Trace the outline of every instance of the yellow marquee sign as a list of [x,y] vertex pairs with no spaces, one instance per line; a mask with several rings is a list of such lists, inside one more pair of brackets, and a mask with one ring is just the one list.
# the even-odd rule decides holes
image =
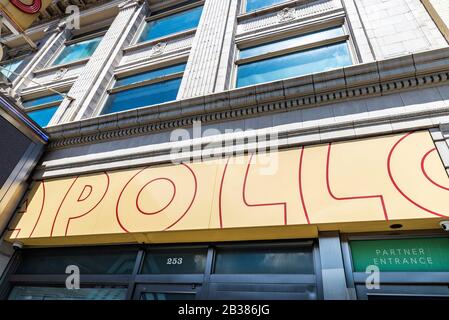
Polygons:
[[231,240],[298,237],[312,237],[320,230],[363,231],[386,230],[392,223],[402,223],[405,228],[435,228],[438,221],[449,216],[449,179],[428,131],[300,148],[262,155],[249,155],[186,164],[158,166],[106,172],[36,182],[11,227],[10,241],[19,240],[26,244],[90,243]]
[[18,27],[23,31],[29,27],[39,15],[40,12],[44,10],[47,6],[51,4],[51,0],[0,0],[0,10]]

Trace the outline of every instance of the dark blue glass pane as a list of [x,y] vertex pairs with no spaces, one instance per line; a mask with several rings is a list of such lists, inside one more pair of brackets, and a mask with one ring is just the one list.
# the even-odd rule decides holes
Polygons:
[[57,58],[53,63],[53,65],[57,65],[64,64],[90,57],[96,49],[102,38],[101,36],[96,38],[69,45],[64,48]]
[[220,274],[314,274],[314,264],[313,260],[312,247],[305,247],[303,248],[278,248],[256,249],[222,249],[218,250],[215,265],[215,273]]
[[255,11],[256,10],[266,7],[276,4],[281,3],[286,1],[288,0],[247,0],[246,11],[247,12]]
[[28,112],[28,116],[33,120],[40,126],[42,127],[46,127],[55,113],[59,106],[54,106],[48,108],[36,110],[34,111]]
[[140,38],[139,37],[139,42],[147,41],[183,31],[195,28],[197,27],[200,19],[203,7],[196,7],[196,8],[175,14],[156,20],[148,22],[144,29]]
[[61,101],[63,100],[63,97],[62,96],[58,94],[53,94],[55,95],[51,95],[23,102],[23,106],[26,108],[28,108],[37,106],[49,103]]
[[324,71],[335,68],[351,65],[352,62],[346,42],[327,46],[309,50],[263,60],[250,63],[239,66],[237,80],[237,87],[241,87],[293,77]]
[[72,248],[71,250],[49,249],[27,250],[23,252],[21,263],[16,272],[18,274],[65,274],[67,266],[72,265],[76,265],[80,270],[80,274],[131,274],[133,270],[137,253],[137,249],[131,249],[101,248],[85,247],[87,248]]
[[240,58],[246,58],[256,56],[267,53],[277,51],[283,49],[295,47],[319,41],[327,39],[331,39],[340,36],[344,35],[344,30],[340,27],[302,35],[273,42],[268,43],[261,45],[240,50]]
[[185,71],[186,64],[177,64],[179,65],[174,65],[166,68],[149,71],[150,72],[141,73],[120,79],[116,81],[115,87],[131,84],[153,79],[163,76]]
[[117,112],[152,105],[175,100],[181,83],[181,78],[175,79],[153,84],[118,92],[110,95],[107,101],[102,113],[105,114]]

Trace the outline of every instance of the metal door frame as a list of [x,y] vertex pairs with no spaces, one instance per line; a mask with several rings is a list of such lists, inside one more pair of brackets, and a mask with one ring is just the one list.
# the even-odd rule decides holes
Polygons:
[[201,295],[202,289],[202,285],[195,286],[191,285],[189,290],[189,284],[166,284],[146,283],[141,284],[136,284],[132,300],[140,300],[141,294],[145,292],[152,293],[173,293],[177,294],[182,293],[193,294],[195,298],[194,300],[198,300]]

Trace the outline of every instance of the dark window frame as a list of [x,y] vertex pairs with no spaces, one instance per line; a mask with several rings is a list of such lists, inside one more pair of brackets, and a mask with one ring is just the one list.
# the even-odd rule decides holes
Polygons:
[[[287,284],[294,283],[315,284],[317,291],[317,299],[323,299],[323,288],[321,276],[321,266],[319,254],[318,241],[312,240],[280,240],[275,241],[258,241],[249,243],[245,242],[213,243],[176,244],[158,245],[124,245],[102,246],[87,246],[82,248],[114,248],[118,251],[127,248],[137,249],[137,253],[132,274],[122,275],[81,275],[81,286],[89,287],[100,286],[127,286],[126,300],[131,300],[137,297],[136,292],[144,286],[163,285],[174,288],[178,285],[191,285],[196,294],[196,299],[208,299],[210,284],[214,282],[214,268],[216,249],[220,247],[232,247],[236,249],[240,248],[261,247],[266,248],[288,246],[296,247],[301,246],[312,246],[315,275],[290,275],[272,274],[266,275],[262,274],[250,275],[223,275],[223,280],[228,281],[232,279],[232,283],[256,283],[260,280],[264,283],[276,283],[283,282]],[[203,248],[207,248],[205,272],[201,274],[141,274],[146,253],[153,250],[176,249],[185,250]],[[14,254],[0,283],[0,299],[7,299],[14,286],[64,286],[67,275],[42,274],[30,275],[15,274],[21,262],[22,251],[18,250]],[[66,247],[61,247],[60,250],[71,250]],[[37,249],[24,249],[28,250],[39,250]]]

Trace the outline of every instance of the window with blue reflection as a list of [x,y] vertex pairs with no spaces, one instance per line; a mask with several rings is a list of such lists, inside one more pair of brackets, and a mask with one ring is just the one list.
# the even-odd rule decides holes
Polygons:
[[347,66],[352,64],[348,46],[346,42],[329,45],[308,50],[284,55],[240,65],[238,68],[237,81],[237,87],[241,87],[293,77],[329,70],[335,68]]
[[152,105],[166,102],[176,100],[176,99],[181,82],[181,78],[174,79],[152,84],[126,90],[110,94],[103,110],[102,114],[107,114]]
[[102,37],[99,37],[91,39],[75,43],[65,46],[65,47],[53,63],[53,65],[58,65],[65,64],[76,61],[84,59],[90,57],[94,52],[101,41]]
[[[58,94],[50,95],[34,99],[26,101],[22,103],[25,109],[36,108],[35,110],[27,111],[28,116],[37,123],[40,127],[46,127],[52,118],[59,106],[64,97]],[[38,109],[36,107],[47,105],[48,103],[50,106],[43,108]]]
[[5,77],[9,79],[14,73],[17,68],[22,64],[23,60],[17,60],[4,64],[0,65],[1,66],[0,71],[0,73],[4,75]]
[[175,65],[169,67],[150,71],[122,78],[117,80],[115,84],[115,87],[127,85],[153,79],[171,74],[182,72],[185,70],[186,64],[185,63],[181,64]]
[[249,12],[257,10],[270,6],[280,3],[288,1],[286,0],[246,0],[246,12]]
[[183,31],[195,28],[197,27],[200,19],[203,7],[201,6],[185,11],[155,20],[148,22],[143,31],[139,39],[139,43],[140,42],[151,40]]
[[27,113],[29,117],[33,120],[41,127],[46,127],[52,118],[59,106],[53,106],[47,108],[31,111]]
[[343,36],[344,32],[342,27],[333,28],[325,30],[306,34],[268,43],[245,49],[240,50],[240,59],[248,58],[272,52],[304,45],[324,40],[335,38],[339,36]]
[[38,106],[50,103],[56,102],[60,102],[64,99],[63,98],[62,96],[58,94],[53,94],[55,95],[51,95],[38,98],[31,100],[25,101],[22,103],[25,108],[29,108]]

